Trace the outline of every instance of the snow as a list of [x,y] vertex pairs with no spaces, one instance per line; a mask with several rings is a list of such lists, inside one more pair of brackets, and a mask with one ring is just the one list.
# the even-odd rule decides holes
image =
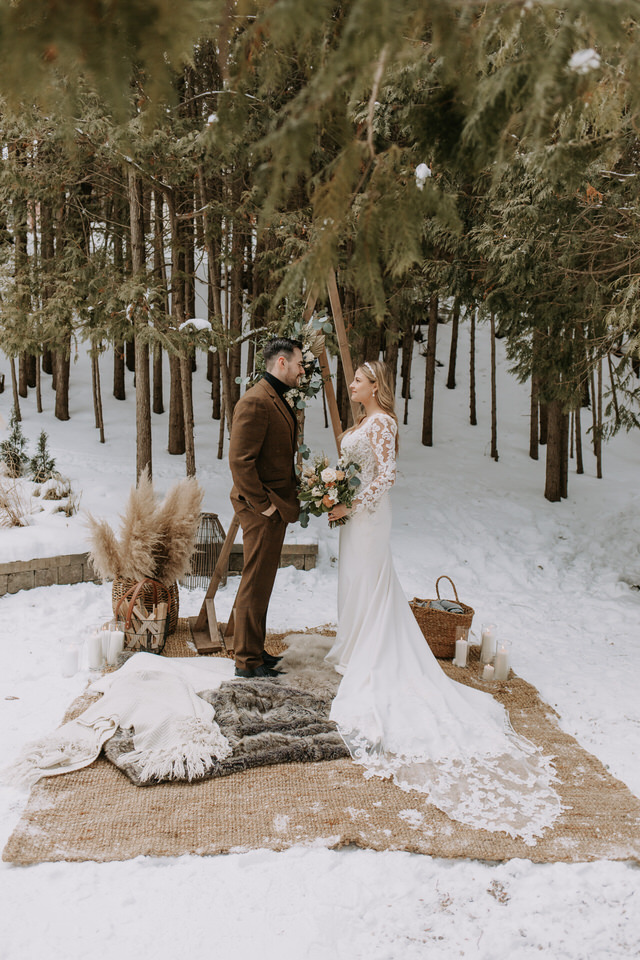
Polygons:
[[[1,960],[79,960],[89,955],[100,960],[132,960],[140,955],[173,960],[177,950],[192,958],[288,960],[454,958],[518,959],[546,954],[556,960],[636,958],[640,939],[640,871],[635,864],[609,862],[536,865],[525,859],[496,864],[312,845],[282,852],[254,851],[218,857],[142,858],[127,862],[0,866],[0,896],[3,908]],[[559,713],[561,725],[640,796],[640,708],[634,682],[640,671],[640,494],[637,482],[640,436],[620,435],[604,447],[604,480],[595,479],[595,462],[585,437],[585,476],[570,475],[568,501],[553,505],[543,499],[544,463],[528,459],[528,394],[508,373],[501,341],[498,345],[498,464],[489,457],[488,333],[480,327],[478,347],[478,427],[468,426],[467,329],[463,323],[458,353],[458,388],[445,390],[446,366],[437,370],[435,447],[419,445],[424,360],[416,356],[409,426],[402,426],[398,477],[394,493],[393,543],[396,566],[407,596],[435,597],[435,581],[442,573],[451,576],[463,601],[473,606],[476,637],[483,622],[497,622],[499,637],[511,640],[513,665]],[[36,511],[28,528],[0,530],[0,555],[4,561],[86,550],[85,511],[117,522],[135,471],[134,398],[131,378],[126,402],[110,398],[108,363],[102,360],[106,444],[100,445],[93,423],[89,367],[82,344],[71,373],[71,421],[62,424],[53,418],[49,378],[43,375],[44,415],[36,414],[34,394],[22,402],[24,431],[33,446],[43,425],[58,467],[81,497],[78,517]],[[11,761],[25,742],[51,730],[90,678],[85,666],[71,679],[61,676],[62,648],[70,640],[82,641],[110,612],[110,585],[81,584],[25,591],[0,599],[0,767]],[[318,566],[314,571],[279,570],[270,610],[269,628],[283,632],[334,621],[338,533],[314,518],[306,531],[290,526],[288,540],[319,542]],[[204,509],[217,512],[226,529],[231,518],[227,460],[216,460],[219,424],[212,420],[203,362],[194,379],[197,474],[205,489]],[[184,472],[184,459],[166,454],[167,416],[153,416],[154,481],[161,494]],[[27,794],[4,786],[0,790],[0,842],[4,845],[24,809]],[[319,400],[308,407],[306,441],[314,452],[335,453]],[[232,577],[215,599],[221,619],[229,612],[238,580]],[[181,591],[181,613],[197,612],[203,591]],[[439,327],[438,358],[446,365],[449,327]],[[0,416],[8,423],[11,393],[0,394]],[[407,804],[406,821],[419,831],[416,812]],[[442,596],[451,596],[446,580],[440,583]]]
[[579,74],[586,74],[593,70],[597,70],[601,64],[601,58],[597,51],[592,48],[575,51],[570,58],[568,64],[569,69]]

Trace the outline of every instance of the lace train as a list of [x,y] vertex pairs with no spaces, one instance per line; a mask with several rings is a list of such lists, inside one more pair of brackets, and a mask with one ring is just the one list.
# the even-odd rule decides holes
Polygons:
[[[531,845],[551,826],[562,810],[553,763],[534,744],[514,731],[504,708],[490,695],[448,679],[426,644],[395,573],[390,550],[391,510],[388,491],[395,473],[394,436],[395,422],[384,415],[376,415],[377,427],[362,427],[344,436],[342,453],[365,466],[361,507],[340,531],[340,565],[338,589],[338,637],[327,658],[344,675],[330,712],[354,760],[365,768],[365,776],[390,777],[403,790],[420,792],[451,818],[477,828],[502,831]],[[369,483],[376,489],[372,499],[366,496]],[[394,463],[380,464],[385,457]]]

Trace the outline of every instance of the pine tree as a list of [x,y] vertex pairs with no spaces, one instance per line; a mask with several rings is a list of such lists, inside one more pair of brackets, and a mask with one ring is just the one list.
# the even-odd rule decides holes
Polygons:
[[36,483],[42,483],[51,478],[55,473],[55,460],[50,454],[47,446],[48,436],[44,430],[40,433],[37,445],[36,452],[29,462],[29,468],[33,478]]
[[12,478],[16,478],[22,476],[24,465],[28,459],[25,449],[27,444],[27,441],[22,431],[21,424],[16,415],[15,409],[13,407],[9,423],[11,431],[7,439],[0,444],[0,460],[4,463],[7,474]]

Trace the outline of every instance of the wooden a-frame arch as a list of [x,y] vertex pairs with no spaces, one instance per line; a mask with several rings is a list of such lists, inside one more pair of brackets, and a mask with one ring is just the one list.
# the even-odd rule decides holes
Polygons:
[[[225,649],[229,652],[233,651],[234,613],[235,601],[224,633],[219,624],[215,608],[215,594],[227,570],[230,554],[236,538],[240,524],[237,515],[234,514],[198,616],[189,618],[193,639],[199,654],[209,654]],[[353,365],[348,343],[335,272],[331,270],[326,283],[334,325],[339,347],[340,360],[347,384],[351,382],[354,376]],[[337,449],[339,450],[339,439],[342,429],[335,392],[331,378],[326,348],[322,352],[318,359],[324,383],[324,387]],[[318,286],[313,286],[310,291],[306,301],[303,317],[305,323],[310,320],[314,312],[319,293]],[[353,418],[355,423],[356,406],[351,402]]]

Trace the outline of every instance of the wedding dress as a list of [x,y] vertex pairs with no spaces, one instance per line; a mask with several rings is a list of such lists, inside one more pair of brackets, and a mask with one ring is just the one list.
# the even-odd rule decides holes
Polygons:
[[354,760],[364,767],[366,776],[390,777],[401,789],[419,791],[451,818],[478,828],[504,832],[531,845],[553,823],[563,807],[553,785],[557,778],[550,758],[512,728],[506,711],[491,695],[448,679],[430,650],[416,622],[393,567],[390,547],[391,511],[389,491],[395,480],[395,440],[397,427],[393,417],[377,412],[342,439],[342,457],[361,466],[361,487],[348,522],[340,528],[337,639],[327,658],[343,676],[330,713]]

